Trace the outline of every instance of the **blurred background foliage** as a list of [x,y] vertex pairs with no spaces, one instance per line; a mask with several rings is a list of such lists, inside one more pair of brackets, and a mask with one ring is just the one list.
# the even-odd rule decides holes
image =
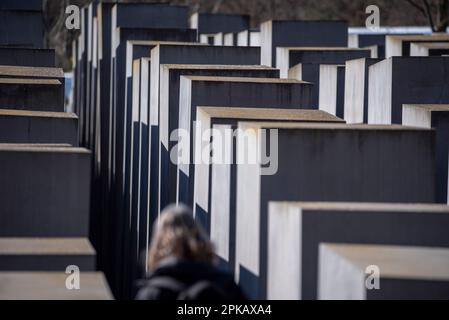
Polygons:
[[[365,8],[369,5],[379,5],[382,26],[413,26],[432,25],[435,31],[445,30],[448,24],[449,8],[449,0],[143,0],[139,1],[134,0],[124,1],[107,1],[111,2],[164,2],[179,5],[185,5],[190,7],[191,12],[206,12],[250,15],[252,25],[257,26],[260,22],[271,19],[300,19],[311,20],[324,19],[347,20],[351,26],[364,26],[366,17]],[[46,32],[46,43],[48,47],[56,49],[57,57],[57,64],[67,70],[71,69],[71,43],[78,32],[74,30],[66,30],[65,25],[66,16],[65,11],[66,6],[73,4],[81,7],[91,2],[90,0],[44,0]]]

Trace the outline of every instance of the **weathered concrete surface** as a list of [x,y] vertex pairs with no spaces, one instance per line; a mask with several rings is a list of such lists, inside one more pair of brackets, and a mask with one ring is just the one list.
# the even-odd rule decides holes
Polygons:
[[223,266],[228,268],[232,273],[235,260],[235,229],[236,165],[234,160],[235,150],[235,141],[232,137],[234,132],[229,131],[237,128],[237,123],[243,121],[272,121],[295,122],[342,122],[344,121],[319,110],[264,108],[255,108],[221,107],[197,107],[197,125],[194,132],[195,140],[194,150],[202,150],[202,154],[208,154],[223,155],[219,158],[227,160],[222,162],[216,158],[198,159],[199,154],[195,154],[194,193],[194,212],[196,219],[200,221],[208,232],[215,246],[215,250]]
[[434,128],[436,132],[435,154],[436,166],[436,184],[437,202],[442,203],[448,203],[448,163],[449,143],[448,139],[449,133],[449,105],[404,105],[403,108],[402,120],[404,125],[425,128]]
[[[319,270],[319,299],[326,300],[446,300],[449,295],[449,250],[440,248],[397,246],[391,246],[332,244],[321,244],[319,254],[320,261]],[[379,271],[378,288],[367,288],[365,280],[367,276],[366,270],[370,270],[371,266],[376,266]],[[369,271],[368,276],[373,272]]]
[[402,104],[440,104],[449,103],[449,60],[445,57],[393,57],[370,66],[369,80],[368,122],[371,124],[401,124],[402,120]]
[[160,118],[159,135],[160,139],[159,152],[160,156],[159,193],[160,199],[159,212],[164,209],[167,205],[176,201],[176,165],[170,159],[170,155],[177,142],[169,137],[179,126],[179,113],[180,77],[189,75],[204,76],[231,77],[244,77],[279,78],[279,71],[271,68],[253,65],[178,65],[161,65],[161,75],[160,92],[161,96],[160,107]]
[[345,108],[344,104],[345,82],[345,65],[331,65],[324,64],[320,65],[319,86],[319,109],[341,118],[343,118]]
[[396,56],[403,56],[405,57],[410,56],[410,47],[411,43],[424,42],[449,42],[449,35],[445,33],[440,34],[422,35],[386,35],[386,42],[385,57],[390,58]]
[[64,86],[60,81],[52,79],[33,79],[11,78],[0,78],[0,105],[5,109],[27,110],[36,111],[41,111],[64,112]]
[[[434,142],[435,134],[432,130],[409,128],[398,126],[380,126],[325,124],[277,124],[249,123],[239,126],[246,131],[239,132],[237,139],[237,158],[242,159],[243,155],[259,155],[259,160],[265,154],[275,154],[268,164],[262,167],[254,162],[243,161],[237,168],[237,237],[236,266],[237,278],[246,288],[250,288],[260,298],[265,298],[267,231],[268,201],[356,201],[379,202],[420,202],[431,203],[435,201],[435,187]],[[259,128],[279,130],[266,132],[278,143],[271,143],[276,149],[268,151],[263,147],[256,152],[256,146],[263,141]],[[254,275],[260,277],[259,282],[238,277],[239,266],[243,267]]]
[[40,11],[35,11],[13,10],[8,11],[0,10],[0,21],[3,21],[0,25],[0,45],[7,46],[21,47],[38,48],[44,48],[44,28],[43,13]]
[[310,82],[315,84],[313,91],[313,105],[318,107],[319,103],[320,64],[334,65],[344,65],[346,61],[361,58],[369,58],[371,54],[370,50],[358,49],[353,49],[344,47],[336,48],[326,47],[328,48],[301,48],[277,47],[277,54],[276,67],[280,69],[281,77],[284,78],[291,78]]
[[55,51],[52,49],[40,49],[22,48],[18,48],[0,47],[0,64],[10,66],[20,66],[43,67],[55,67]]
[[275,66],[277,55],[277,47],[343,47],[347,46],[348,40],[348,27],[346,22],[342,21],[268,21],[261,24],[262,65]]
[[0,4],[0,10],[15,10],[36,11],[43,11],[42,0],[28,0],[24,1],[10,0],[2,0]]
[[75,265],[79,267],[82,272],[91,271],[95,271],[95,264],[96,256],[95,251],[87,238],[0,238],[0,271],[58,271],[65,272],[66,268],[71,265]]
[[67,290],[65,283],[68,276],[63,270],[62,272],[0,272],[0,281],[2,285],[0,288],[0,299],[3,300],[97,300],[111,300],[113,298],[103,273],[99,272],[88,272],[82,273],[80,290]]
[[349,124],[358,123],[368,123],[368,108],[369,86],[369,67],[374,64],[381,61],[380,59],[362,58],[361,59],[347,60],[345,66],[344,106],[344,118]]
[[449,53],[449,42],[421,42],[413,43],[413,41],[410,45],[410,56],[437,56],[448,55]]
[[78,146],[78,119],[75,114],[58,112],[44,112],[0,109],[0,143],[27,143],[54,144],[58,143],[67,144],[74,146]]
[[[353,203],[316,202],[272,202],[269,207],[268,232],[268,298],[275,299],[317,299],[319,263],[319,243],[373,244],[378,245],[388,244],[397,245],[439,247],[449,247],[449,238],[446,231],[449,220],[448,206],[424,204]],[[277,262],[284,257],[290,262],[281,265]],[[292,278],[287,279],[287,275]]]
[[220,33],[236,33],[249,28],[250,26],[250,16],[246,15],[217,14],[202,13],[194,13],[190,18],[190,27],[198,30],[198,42],[201,35],[208,35]]
[[250,108],[265,107],[299,109],[314,109],[311,105],[311,98],[312,84],[302,81],[283,79],[237,78],[228,77],[185,76],[181,77],[180,92],[179,119],[179,128],[182,132],[181,140],[178,147],[178,184],[177,201],[192,206],[193,202],[194,159],[193,140],[193,122],[197,119],[197,106],[215,106],[238,107],[244,106]]
[[88,235],[89,221],[90,179],[90,152],[86,149],[50,146],[46,147],[27,145],[7,145],[0,145],[0,179],[2,183],[0,187],[0,198],[9,200],[0,202],[0,237],[84,237]]

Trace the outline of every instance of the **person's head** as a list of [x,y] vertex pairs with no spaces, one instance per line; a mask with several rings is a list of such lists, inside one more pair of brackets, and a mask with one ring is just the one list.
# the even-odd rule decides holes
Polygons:
[[160,217],[154,225],[152,238],[150,247],[148,264],[149,270],[154,270],[161,261],[170,257],[174,257],[182,260],[212,264],[214,260],[213,246],[202,229],[193,218],[191,210],[184,206],[176,206],[172,205],[163,210]]

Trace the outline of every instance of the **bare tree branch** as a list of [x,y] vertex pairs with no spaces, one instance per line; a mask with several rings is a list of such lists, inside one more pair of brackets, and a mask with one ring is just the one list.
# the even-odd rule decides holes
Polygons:
[[424,8],[420,5],[414,1],[412,0],[404,0],[408,3],[417,9],[423,14],[426,15],[426,12]]
[[438,31],[435,29],[435,25],[433,19],[432,14],[428,0],[422,0],[425,7],[425,9],[429,22],[431,28],[433,32]]

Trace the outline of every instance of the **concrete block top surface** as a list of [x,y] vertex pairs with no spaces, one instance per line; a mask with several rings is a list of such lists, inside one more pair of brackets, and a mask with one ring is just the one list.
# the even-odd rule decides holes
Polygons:
[[190,17],[190,21],[191,27],[197,28],[201,34],[207,34],[226,33],[237,32],[248,29],[250,25],[250,15],[227,14],[223,14],[197,13],[193,13]]
[[82,284],[80,290],[67,290],[66,285],[67,274],[64,272],[0,272],[0,300],[32,300],[36,299],[43,300],[109,300],[113,298],[105,278],[103,274],[99,272],[82,272]]
[[336,51],[334,52],[347,51],[367,51],[366,49],[360,48],[339,47],[303,47],[294,46],[290,47],[278,47],[283,49],[287,49],[291,51],[295,51],[314,52],[314,51],[321,52],[326,52],[331,51],[329,52]]
[[[174,41],[167,41],[147,40],[127,40],[127,42],[131,45],[152,46],[164,45],[169,46],[208,46],[205,44],[196,43],[192,42]],[[137,29],[133,29],[131,30],[135,30]]]
[[62,84],[59,80],[51,79],[37,79],[17,78],[0,78],[0,86],[1,84],[5,84],[34,85],[53,85],[57,86]]
[[290,84],[311,84],[311,83],[304,81],[297,80],[291,79],[266,78],[256,78],[234,77],[221,77],[199,76],[182,76],[189,79],[193,81],[201,81],[222,82],[226,82],[249,83],[257,83]]
[[425,280],[438,280],[449,281],[449,249],[443,248],[410,247],[402,246],[375,245],[321,244],[322,248],[326,250],[330,250],[353,265],[363,270],[370,265],[376,265],[381,269],[381,278],[395,278]]
[[0,109],[0,117],[9,117],[7,116],[16,117],[26,117],[47,118],[51,118],[72,119],[78,119],[78,116],[76,114],[67,112],[56,112],[34,111],[22,110],[6,109]]
[[429,131],[433,129],[420,128],[414,127],[410,127],[399,125],[375,125],[353,124],[324,124],[293,123],[273,122],[245,122],[244,126],[248,128],[252,128],[256,129],[263,128],[295,129],[308,130],[355,130],[378,131]]
[[427,111],[449,111],[449,104],[404,104],[404,107],[421,109]]
[[448,40],[449,42],[449,34],[445,33],[436,33],[438,34],[418,35],[387,35],[388,40],[389,39],[401,41],[435,41]]
[[300,208],[304,210],[313,210],[336,211],[340,211],[373,212],[386,211],[391,212],[420,212],[445,213],[449,213],[449,206],[440,204],[415,204],[405,203],[407,204],[399,203],[377,203],[343,202],[303,202],[300,201],[296,202],[273,202],[273,203],[290,207]]
[[127,44],[128,43],[132,45],[151,46],[163,45],[176,46],[183,46],[181,45],[190,46],[208,46],[205,44],[197,43],[193,42],[175,41],[167,41],[147,40],[127,40]]
[[29,152],[52,153],[70,153],[89,154],[92,152],[87,149],[83,148],[72,147],[66,144],[0,144],[0,152]]
[[95,251],[90,242],[87,238],[30,238],[23,237],[19,238],[0,238],[0,256],[5,255],[25,255],[29,254],[36,255],[95,255]]
[[291,24],[293,23],[298,25],[305,24],[325,23],[329,24],[336,23],[340,23],[347,24],[347,22],[343,20],[297,20],[291,19],[289,20],[266,20],[261,23],[263,23],[272,22],[270,23],[279,24]]
[[133,3],[118,3],[112,7],[112,18],[116,25],[119,26],[133,28],[151,27],[170,28],[188,28],[188,7],[182,6],[169,5],[165,3],[143,3],[135,2]]
[[193,70],[277,70],[271,67],[259,65],[215,65],[217,64],[211,65],[186,64],[162,64],[161,66],[168,69],[177,70],[186,70],[184,69]]
[[197,109],[198,112],[202,112],[206,114],[211,118],[245,119],[255,120],[262,119],[267,119],[291,121],[326,122],[337,122],[344,123],[344,120],[334,116],[326,112],[319,110],[293,109],[284,109],[262,108],[249,108],[207,107],[199,106]]
[[416,45],[430,49],[449,49],[449,43],[447,42],[421,42],[413,43],[412,41],[412,44]]
[[53,78],[64,78],[64,73],[62,68],[35,67],[17,66],[12,66],[0,65],[0,76],[10,76],[21,77],[19,76],[28,77]]

